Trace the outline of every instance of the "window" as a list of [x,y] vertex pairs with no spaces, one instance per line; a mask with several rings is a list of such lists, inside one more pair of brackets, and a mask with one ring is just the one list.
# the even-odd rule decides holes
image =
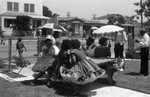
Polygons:
[[34,12],[34,4],[30,4],[30,12]]
[[9,28],[15,25],[15,19],[4,19],[4,26],[5,28]]
[[24,12],[29,12],[29,4],[24,4]]
[[14,11],[19,11],[19,4],[18,3],[14,3]]
[[15,2],[7,2],[7,10],[10,11],[19,11],[19,4]]
[[12,2],[7,2],[7,9],[8,11],[12,11]]
[[35,11],[34,7],[35,8],[34,4],[24,4],[24,12],[34,12]]

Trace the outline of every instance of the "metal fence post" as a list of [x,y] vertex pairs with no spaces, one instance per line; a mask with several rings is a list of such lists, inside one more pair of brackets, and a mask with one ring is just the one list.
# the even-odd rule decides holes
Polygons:
[[8,69],[9,73],[11,69],[11,54],[12,56],[11,52],[12,42],[12,38],[9,38],[9,49],[8,53],[9,63]]

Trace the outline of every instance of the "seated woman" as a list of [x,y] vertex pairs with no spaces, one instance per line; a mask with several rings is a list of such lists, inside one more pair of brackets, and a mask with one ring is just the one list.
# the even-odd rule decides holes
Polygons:
[[89,83],[90,83],[101,77],[105,74],[105,70],[101,69],[98,65],[89,59],[87,57],[83,51],[80,47],[81,46],[81,42],[77,39],[72,39],[71,42],[72,48],[69,53],[70,53],[71,57],[72,68],[71,66],[71,68],[67,68],[63,66],[60,69],[61,72],[60,72],[63,79],[68,82],[72,83],[75,91],[74,94],[79,94],[80,92],[78,86],[79,85],[83,85]]
[[63,67],[70,68],[71,66],[69,60],[69,54],[67,53],[69,49],[70,51],[71,47],[71,43],[69,39],[65,39],[62,41],[61,48],[61,49],[57,57],[57,58],[59,62],[55,64],[56,63],[53,64],[51,70],[52,74],[53,78],[52,76],[53,80],[57,81],[55,80],[60,79],[61,79],[60,73],[59,69],[60,71],[60,66],[65,66]]
[[[33,66],[32,70],[35,72],[39,72],[36,76],[33,81],[30,82],[31,85],[35,85],[38,79],[44,75],[46,71],[48,71],[49,71],[48,69],[50,68],[55,60],[54,55],[57,55],[59,53],[59,49],[55,44],[55,39],[50,35],[48,35],[45,40],[45,44],[42,48],[42,52],[40,53],[41,55],[37,60],[36,64]],[[50,81],[49,82],[49,77],[48,80],[48,85]],[[49,72],[48,73],[49,76]]]
[[99,42],[100,46],[96,47],[94,51],[94,57],[97,58],[107,58],[111,57],[110,44],[108,46],[108,38],[104,37],[103,37],[99,39]]

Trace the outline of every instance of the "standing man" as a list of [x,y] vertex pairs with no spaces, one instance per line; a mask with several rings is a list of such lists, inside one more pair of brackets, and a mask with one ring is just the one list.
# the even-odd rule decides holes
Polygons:
[[140,32],[140,34],[141,38],[139,39],[137,39],[134,41],[140,44],[141,54],[140,52],[141,58],[141,63],[140,74],[146,76],[148,76],[149,72],[149,64],[148,60],[149,52],[149,44],[150,38],[148,34],[147,34],[145,29],[141,29]]
[[117,31],[119,32],[115,32],[115,36],[114,39],[115,43],[114,48],[115,57],[116,61],[120,60],[122,62],[118,64],[119,66],[118,70],[123,71],[124,69],[124,45],[127,41],[127,39],[126,32],[124,31]]

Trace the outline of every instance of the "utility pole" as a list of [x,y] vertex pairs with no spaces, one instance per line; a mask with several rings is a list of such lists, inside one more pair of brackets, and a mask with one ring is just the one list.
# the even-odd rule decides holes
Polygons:
[[141,28],[143,28],[143,4],[142,0],[140,0],[140,9],[141,13],[140,11],[141,15]]
[[67,17],[70,17],[70,12],[67,12]]
[[97,18],[96,17],[96,14],[93,14],[93,19]]

